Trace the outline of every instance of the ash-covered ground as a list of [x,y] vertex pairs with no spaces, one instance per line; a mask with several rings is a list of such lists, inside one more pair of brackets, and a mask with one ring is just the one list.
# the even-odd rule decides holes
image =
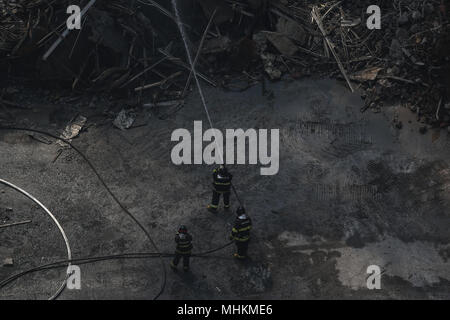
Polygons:
[[[206,99],[216,126],[220,129],[253,128],[280,129],[280,170],[276,176],[260,176],[259,165],[230,165],[236,186],[254,222],[249,261],[243,263],[232,259],[233,247],[228,247],[205,258],[193,258],[191,273],[168,271],[166,288],[162,299],[228,299],[232,298],[283,299],[450,299],[450,243],[449,214],[450,200],[449,133],[445,128],[419,133],[420,125],[404,107],[385,107],[378,113],[360,111],[364,101],[334,80],[286,81],[266,86],[271,94],[262,95],[260,85],[239,94],[206,87]],[[205,209],[209,202],[212,166],[200,165],[175,166],[171,161],[171,133],[178,128],[193,129],[193,120],[207,121],[199,97],[192,93],[183,109],[163,120],[154,109],[136,109],[138,127],[124,131],[113,127],[111,119],[124,106],[102,98],[75,100],[63,97],[52,97],[52,92],[26,91],[19,93],[26,109],[9,109],[10,116],[20,126],[39,128],[53,133],[62,131],[70,120],[79,115],[87,116],[87,122],[73,143],[84,152],[119,199],[147,228],[162,252],[173,252],[173,238],[179,224],[186,224],[194,238],[195,253],[215,248],[226,244],[234,214],[222,211],[213,215]],[[54,213],[66,232],[75,258],[133,252],[150,252],[154,250],[144,235],[111,199],[86,163],[72,150],[64,150],[58,158],[59,145],[36,134],[33,139],[25,132],[1,131],[0,136],[0,177],[23,188],[36,197]],[[0,267],[0,279],[35,266],[66,258],[64,242],[57,228],[45,213],[20,194],[0,186],[0,224],[32,219],[30,224],[0,229],[0,258],[13,258],[14,265]],[[152,299],[159,289],[163,278],[159,259],[143,260],[116,260],[82,265],[82,290],[64,290],[61,299]],[[28,274],[0,290],[0,299],[46,299],[56,291],[65,276],[65,269]],[[368,290],[366,286],[368,265],[379,265],[383,271],[380,290]],[[238,202],[232,197],[233,209]]]

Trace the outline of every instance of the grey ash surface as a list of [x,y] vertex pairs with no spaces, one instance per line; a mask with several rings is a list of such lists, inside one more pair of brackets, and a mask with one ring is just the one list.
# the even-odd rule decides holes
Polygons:
[[[450,206],[449,134],[443,130],[419,134],[420,126],[408,110],[396,106],[384,108],[382,113],[360,113],[362,102],[357,94],[351,95],[344,86],[328,79],[274,83],[267,88],[273,92],[273,98],[263,97],[259,86],[242,93],[232,93],[206,88],[208,104],[217,128],[280,128],[280,173],[275,176],[259,176],[259,166],[231,166],[236,184],[254,221],[253,241],[250,246],[251,259],[246,263],[234,262],[230,246],[206,258],[193,258],[190,274],[168,272],[167,286],[162,299],[226,299],[230,298],[283,299],[380,299],[385,298],[450,299]],[[210,198],[210,166],[174,166],[170,159],[172,131],[177,128],[193,129],[193,120],[206,120],[199,98],[194,93],[180,112],[162,121],[149,111],[139,111],[138,119],[148,118],[148,125],[125,131],[117,130],[99,111],[111,102],[100,100],[89,108],[87,103],[75,102],[64,108],[58,103],[36,103],[32,100],[25,101],[31,110],[13,111],[18,122],[53,132],[62,131],[67,121],[79,113],[88,117],[87,127],[74,142],[89,158],[121,201],[148,229],[162,252],[173,252],[173,237],[179,224],[187,224],[194,238],[195,251],[203,251],[226,244],[233,215],[222,211],[214,215],[205,210]],[[0,132],[0,177],[20,186],[41,200],[57,217],[66,231],[75,257],[95,256],[131,252],[154,251],[144,235],[110,198],[84,161],[72,150],[65,150],[54,163],[59,145],[38,142],[22,132]],[[30,219],[31,224],[0,230],[0,258],[14,258],[14,267],[0,267],[0,279],[27,268],[65,258],[64,244],[58,231],[47,216],[27,199],[4,187],[0,187],[0,220],[2,224]],[[162,274],[158,259],[99,262],[82,266],[82,291],[64,291],[60,299],[151,299],[158,292]],[[46,299],[56,290],[64,276],[64,269],[29,274],[0,291],[0,299]],[[367,265],[378,264],[384,271],[381,290],[368,290],[365,286]],[[394,119],[403,123],[402,129],[396,128]]]

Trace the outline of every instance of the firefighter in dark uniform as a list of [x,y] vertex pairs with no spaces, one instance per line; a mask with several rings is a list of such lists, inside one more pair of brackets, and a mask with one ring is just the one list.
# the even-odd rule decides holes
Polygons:
[[175,256],[171,264],[172,269],[176,270],[178,264],[181,258],[183,258],[183,269],[186,273],[189,269],[189,265],[192,248],[193,248],[192,243],[192,236],[189,234],[186,226],[180,226],[177,234],[175,238],[176,246]]
[[237,248],[237,253],[234,254],[234,257],[240,259],[245,259],[247,256],[247,252],[250,239],[250,232],[252,228],[252,224],[251,220],[247,215],[245,210],[242,206],[237,209],[237,215],[232,232],[230,238],[232,240],[234,240]]
[[230,207],[230,195],[232,175],[228,171],[225,166],[221,165],[221,166],[213,171],[213,190],[212,201],[210,205],[208,205],[208,210],[212,212],[217,212],[219,204],[220,195],[224,195],[223,196],[224,207],[227,211]]

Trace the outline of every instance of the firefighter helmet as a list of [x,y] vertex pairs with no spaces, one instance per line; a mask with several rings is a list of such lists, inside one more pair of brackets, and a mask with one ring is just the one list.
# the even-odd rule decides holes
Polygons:
[[239,206],[236,212],[237,216],[240,216],[246,214],[246,211],[244,207],[240,206],[240,208]]
[[227,170],[225,166],[224,165],[220,165],[219,170],[218,168],[218,173],[221,175],[226,175],[228,171]]
[[178,232],[181,233],[187,233],[188,231],[186,226],[185,225],[181,225],[179,228]]

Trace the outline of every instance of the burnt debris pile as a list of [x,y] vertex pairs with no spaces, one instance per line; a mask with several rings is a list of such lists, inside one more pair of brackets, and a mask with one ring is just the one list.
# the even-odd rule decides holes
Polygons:
[[[386,103],[399,102],[418,114],[418,119],[430,126],[448,127],[450,123],[450,107],[448,93],[450,78],[449,48],[450,44],[449,9],[445,1],[438,0],[384,1],[349,0],[342,1],[265,0],[184,0],[178,2],[199,77],[206,85],[218,86],[237,91],[244,90],[267,79],[273,81],[286,77],[330,76],[342,79],[351,90],[362,89],[365,100],[363,111],[370,109],[376,112]],[[151,104],[170,104],[183,99],[193,83],[191,72],[177,27],[170,1],[152,0],[79,0],[75,1],[39,0],[0,0],[0,68],[3,80],[18,79],[25,81],[53,83],[70,88],[76,92],[109,92],[119,95],[151,95]],[[80,21],[80,29],[69,30],[67,7],[77,4],[81,10],[89,8]]]

